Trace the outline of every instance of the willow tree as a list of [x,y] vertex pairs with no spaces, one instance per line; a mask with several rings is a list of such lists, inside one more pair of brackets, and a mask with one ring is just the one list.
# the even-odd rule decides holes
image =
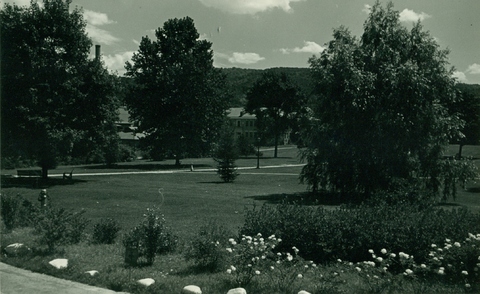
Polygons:
[[308,162],[301,172],[301,180],[309,185],[312,190],[323,189],[340,192],[370,194],[375,191],[391,189],[399,184],[421,183],[430,191],[436,192],[439,188],[439,179],[442,168],[442,155],[451,137],[458,135],[462,123],[457,114],[448,112],[448,106],[456,100],[455,81],[452,77],[452,69],[448,65],[448,51],[440,49],[434,38],[423,29],[419,21],[410,30],[401,24],[398,11],[394,10],[392,2],[384,8],[377,0],[364,24],[364,32],[360,38],[353,36],[345,26],[334,30],[333,38],[319,57],[313,57],[309,60],[312,76],[314,80],[316,97],[311,118],[304,134],[307,147],[302,156]]

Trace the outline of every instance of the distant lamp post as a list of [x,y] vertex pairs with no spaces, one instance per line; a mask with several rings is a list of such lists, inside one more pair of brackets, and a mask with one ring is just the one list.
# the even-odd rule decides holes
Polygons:
[[257,141],[257,164],[256,168],[258,169],[260,168],[260,164],[259,160],[260,156],[260,139],[258,136]]

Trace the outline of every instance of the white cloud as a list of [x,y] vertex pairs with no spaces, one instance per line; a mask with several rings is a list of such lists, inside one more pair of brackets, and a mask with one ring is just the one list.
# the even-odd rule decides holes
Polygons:
[[[7,1],[0,1],[0,5],[3,7],[5,3],[8,3],[12,5],[14,4],[20,7],[25,6],[29,7],[30,5],[30,0],[9,0]],[[37,1],[40,7],[43,7],[43,2],[39,1]]]
[[292,10],[290,4],[294,2],[300,2],[306,0],[227,0],[198,0],[203,4],[208,7],[216,8],[230,13],[237,14],[254,14],[268,10],[276,8],[281,9],[286,12],[291,12]]
[[362,12],[367,13],[365,14],[370,14],[372,6],[368,4],[365,4],[363,10],[362,8]]
[[244,53],[234,52],[232,56],[228,58],[228,61],[233,64],[254,64],[265,59],[265,58],[256,53]]
[[140,46],[141,43],[139,43],[141,42],[135,39],[132,39],[132,42],[138,46]]
[[465,73],[458,71],[456,71],[451,75],[459,82],[467,83],[468,81],[466,77]]
[[423,21],[431,17],[430,15],[423,12],[419,13],[417,13],[412,10],[408,9],[404,9],[400,14],[400,16],[399,20],[402,22],[412,22]]
[[103,25],[108,24],[115,23],[115,22],[109,19],[107,15],[108,14],[93,11],[85,9],[84,12],[84,17],[87,22],[88,23],[95,26]]
[[314,42],[310,41],[304,41],[304,46],[302,47],[296,47],[291,49],[283,48],[279,50],[284,54],[297,53],[310,53],[317,54],[322,52],[325,48],[322,46]]
[[107,14],[93,11],[89,10],[84,10],[84,18],[87,22],[86,31],[90,38],[95,42],[110,45],[120,40],[120,39],[112,35],[109,31],[99,28],[99,26],[116,23],[108,18]]
[[234,64],[254,64],[265,59],[265,58],[256,53],[245,53],[235,52],[231,55],[226,54],[218,52],[214,52],[214,59],[217,65],[218,64],[222,64],[219,60],[219,59],[228,60],[229,63]]
[[480,64],[475,63],[471,65],[470,65],[466,71],[468,72],[466,73],[473,74],[480,74]]
[[86,29],[86,31],[89,37],[95,42],[101,43],[103,44],[110,45],[120,40],[120,39],[114,36],[109,32],[105,30],[99,28],[93,25],[89,24],[87,24]]
[[125,72],[125,68],[124,68],[126,61],[131,61],[131,59],[135,51],[128,51],[122,53],[111,55],[104,55],[103,54],[102,59],[107,67],[110,71],[116,71],[123,74]]

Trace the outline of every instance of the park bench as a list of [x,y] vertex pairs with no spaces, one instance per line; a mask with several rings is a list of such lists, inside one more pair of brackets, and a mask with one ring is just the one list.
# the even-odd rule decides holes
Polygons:
[[72,180],[73,176],[73,170],[74,170],[73,168],[69,174],[66,172],[63,173],[63,179],[65,179]]
[[17,170],[17,175],[20,177],[41,177],[42,175],[42,170],[40,169],[28,169],[24,170]]

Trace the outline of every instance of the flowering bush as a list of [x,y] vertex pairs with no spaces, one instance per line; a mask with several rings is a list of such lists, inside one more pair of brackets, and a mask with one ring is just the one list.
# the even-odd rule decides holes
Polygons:
[[193,260],[198,268],[201,269],[213,272],[220,270],[224,264],[227,254],[225,250],[229,233],[226,228],[210,221],[208,224],[202,226],[197,236],[193,238],[184,256],[188,260]]
[[103,219],[98,223],[94,225],[92,238],[94,244],[112,244],[114,243],[118,233],[121,228],[117,221],[108,217],[107,219]]
[[266,275],[277,289],[283,292],[292,292],[295,282],[303,278],[307,272],[316,268],[316,265],[312,261],[306,262],[298,255],[299,250],[295,247],[292,247],[293,254],[289,252],[278,252],[277,250],[282,240],[272,235],[265,240],[260,232],[254,237],[243,235],[241,240],[237,243],[234,239],[229,239],[230,247],[225,249],[230,255],[231,264],[227,271],[227,273],[233,276],[236,284],[240,286],[244,286],[250,283],[255,276]]
[[124,246],[138,249],[140,258],[142,256],[146,258],[146,263],[150,265],[153,264],[156,254],[166,253],[175,250],[178,241],[177,237],[172,234],[166,224],[164,216],[158,212],[156,208],[151,209],[149,208],[144,216],[143,220],[140,225],[132,229],[125,237],[123,242]]
[[431,244],[430,248],[429,259],[424,262],[419,264],[414,260],[414,256],[403,252],[396,253],[388,252],[387,249],[382,249],[379,254],[369,249],[373,261],[368,261],[360,262],[355,265],[355,270],[359,272],[367,281],[374,279],[378,281],[384,281],[392,278],[394,274],[399,273],[408,279],[419,279],[427,281],[434,280],[458,284],[463,284],[467,290],[477,286],[480,279],[480,234],[476,235],[469,233],[469,236],[462,242],[454,242],[450,239],[446,239],[443,245]]

